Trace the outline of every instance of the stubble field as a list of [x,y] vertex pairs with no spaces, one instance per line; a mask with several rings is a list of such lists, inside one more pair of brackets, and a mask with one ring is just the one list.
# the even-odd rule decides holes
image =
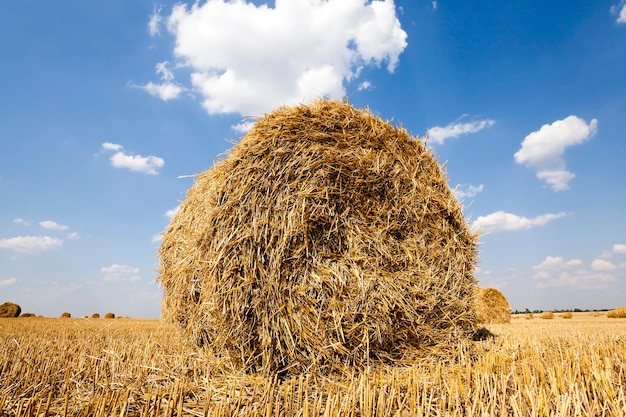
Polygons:
[[35,318],[0,319],[0,416],[387,416],[626,416],[626,320],[606,318],[606,314],[576,313],[569,320],[556,313],[552,320],[515,315],[510,324],[487,326],[498,337],[484,341],[459,344],[457,359],[446,361],[425,359],[415,364],[374,367],[359,371],[347,368],[339,375],[304,374],[282,380],[274,376],[247,375],[232,369],[227,359],[189,345],[176,327],[160,320],[120,319],[79,319]]

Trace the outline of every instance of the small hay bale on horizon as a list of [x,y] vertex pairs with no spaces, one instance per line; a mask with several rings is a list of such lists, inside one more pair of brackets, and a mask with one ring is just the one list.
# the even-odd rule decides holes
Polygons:
[[540,318],[543,319],[554,319],[554,313],[551,311],[545,311],[541,313]]
[[235,365],[249,372],[284,372],[323,371],[413,358],[417,355],[448,354],[460,339],[470,340],[476,331],[473,298],[478,233],[471,230],[440,166],[423,142],[365,110],[356,109],[346,102],[321,100],[311,104],[280,108],[259,119],[226,156],[198,176],[165,232],[159,251],[158,281],[163,288],[162,316],[182,327],[193,342],[228,354]]
[[10,302],[6,302],[0,305],[0,318],[16,318],[20,316],[21,312],[21,308],[18,304]]
[[71,313],[67,312],[63,312],[60,316],[60,318],[71,318]]
[[607,317],[610,318],[626,318],[626,306],[622,306],[624,307],[619,307],[614,309],[607,312]]
[[486,324],[505,324],[511,322],[511,307],[506,297],[497,288],[484,288],[476,288],[476,313],[478,322]]
[[573,313],[571,312],[565,312],[561,314],[560,317],[564,319],[572,319],[573,317]]
[[111,319],[115,318],[115,314],[112,312],[107,312],[104,316],[105,319]]
[[97,319],[100,318],[100,314],[98,313],[93,313],[91,316],[91,318]]

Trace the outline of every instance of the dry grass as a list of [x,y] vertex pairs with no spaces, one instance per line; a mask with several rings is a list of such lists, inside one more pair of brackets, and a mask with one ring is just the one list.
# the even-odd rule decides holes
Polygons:
[[228,361],[183,341],[178,327],[156,320],[0,319],[0,416],[153,416],[417,416],[583,416],[626,416],[626,398],[623,388],[626,384],[626,329],[620,321],[574,313],[572,320],[515,320],[511,324],[490,326],[497,338],[475,343],[473,350],[480,355],[461,355],[454,361],[420,361],[413,364],[382,365],[359,371],[347,369],[344,373],[330,376],[306,374],[280,379],[273,376],[248,375],[233,368]]
[[164,235],[159,252],[159,281],[164,288],[163,317],[180,324],[194,341],[229,356],[244,369],[273,373],[342,368],[348,363],[363,368],[374,362],[391,362],[434,354],[447,355],[451,344],[472,337],[476,330],[473,301],[477,234],[471,230],[439,164],[421,140],[364,110],[355,109],[346,102],[320,101],[312,104],[281,108],[261,118],[233,149],[210,169],[199,174]]

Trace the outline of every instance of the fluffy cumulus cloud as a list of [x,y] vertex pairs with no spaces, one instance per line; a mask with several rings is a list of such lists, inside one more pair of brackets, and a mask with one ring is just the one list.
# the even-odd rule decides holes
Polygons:
[[554,214],[550,213],[537,216],[533,218],[529,218],[501,211],[498,211],[485,216],[480,216],[472,223],[472,227],[487,233],[512,232],[527,229],[544,225],[552,221],[563,217],[569,214],[564,212]]
[[515,161],[536,170],[538,179],[544,181],[555,191],[563,191],[569,188],[568,182],[576,176],[567,170],[563,155],[565,149],[572,146],[581,144],[597,133],[598,119],[593,119],[588,123],[576,116],[572,115],[564,119],[556,121],[551,124],[545,124],[538,130],[527,135],[524,139],[519,150],[514,155]]
[[[367,1],[363,0],[276,0],[273,8],[264,3],[258,6],[248,1],[208,0],[191,6],[180,3],[174,6],[170,15],[163,19],[168,30],[175,38],[175,54],[178,69],[184,67],[191,72],[190,80],[193,90],[202,96],[203,105],[209,114],[238,113],[245,116],[259,116],[279,105],[306,102],[321,97],[339,98],[344,96],[344,84],[358,78],[363,68],[369,65],[385,65],[388,71],[393,72],[407,43],[407,36],[396,16],[394,0]],[[151,17],[150,33],[157,34],[160,20],[160,11]],[[173,79],[161,73],[162,82],[173,84]],[[158,95],[153,85],[153,94]]]
[[610,262],[600,259],[595,259],[587,269],[582,260],[578,259],[565,260],[564,258],[560,257],[547,256],[541,263],[532,267],[534,273],[533,278],[536,282],[537,288],[560,287],[568,287],[580,289],[604,289],[612,282],[618,281],[616,277],[612,272],[618,268]]
[[13,250],[17,252],[26,253],[37,253],[60,249],[63,244],[63,239],[55,238],[48,236],[18,236],[16,237],[0,239],[0,248]]
[[[455,138],[464,135],[478,132],[494,125],[495,121],[491,119],[484,119],[482,120],[477,120],[468,122],[464,122],[458,120],[444,127],[437,126],[429,129],[428,132],[428,141],[437,144],[443,144],[448,139]],[[464,115],[461,119],[465,118],[468,115]]]
[[25,226],[30,226],[30,221],[25,220],[21,218],[15,218],[14,220],[13,218],[13,223]]
[[110,158],[111,166],[118,168],[124,168],[135,172],[139,172],[151,175],[157,175],[165,163],[164,159],[154,156],[146,156],[127,154],[122,145],[106,142],[102,144],[102,149],[106,151],[111,151],[115,152]]
[[113,264],[110,266],[101,268],[100,271],[103,275],[103,279],[106,281],[136,281],[140,279],[140,272],[139,268],[128,265],[117,264]]

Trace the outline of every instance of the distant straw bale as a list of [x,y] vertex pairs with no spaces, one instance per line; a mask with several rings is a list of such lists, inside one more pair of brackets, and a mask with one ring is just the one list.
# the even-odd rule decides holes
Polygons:
[[93,313],[91,316],[91,318],[100,318],[100,314],[98,313]]
[[12,318],[19,317],[21,312],[21,307],[17,304],[10,302],[6,302],[0,305],[0,318]]
[[626,318],[626,306],[622,307],[619,307],[615,309],[611,310],[607,312],[607,317],[610,318]]
[[347,365],[364,366],[373,361],[394,361],[427,354],[445,354],[462,339],[470,339],[477,329],[473,303],[477,233],[471,230],[438,162],[419,139],[364,110],[357,110],[347,102],[319,101],[312,104],[281,108],[261,118],[230,152],[210,169],[199,174],[166,231],[159,252],[158,280],[164,289],[162,312],[165,319],[181,324],[193,342],[230,354],[230,359],[247,371],[290,372],[331,369]]
[[104,318],[109,319],[111,319],[115,318],[115,314],[111,312],[107,312],[104,316]]
[[63,312],[60,317],[61,318],[71,318],[71,314],[68,312]]
[[510,305],[506,297],[496,288],[476,288],[476,311],[477,321],[480,323],[491,324],[496,323],[500,324],[505,323],[510,323],[511,319],[511,310]]
[[36,317],[36,314],[27,312],[25,313],[20,314],[19,318],[25,318]]
[[569,319],[573,318],[573,316],[572,312],[566,312],[562,313],[560,317],[564,319]]
[[554,319],[554,313],[550,311],[545,311],[541,313],[540,318],[543,319]]

